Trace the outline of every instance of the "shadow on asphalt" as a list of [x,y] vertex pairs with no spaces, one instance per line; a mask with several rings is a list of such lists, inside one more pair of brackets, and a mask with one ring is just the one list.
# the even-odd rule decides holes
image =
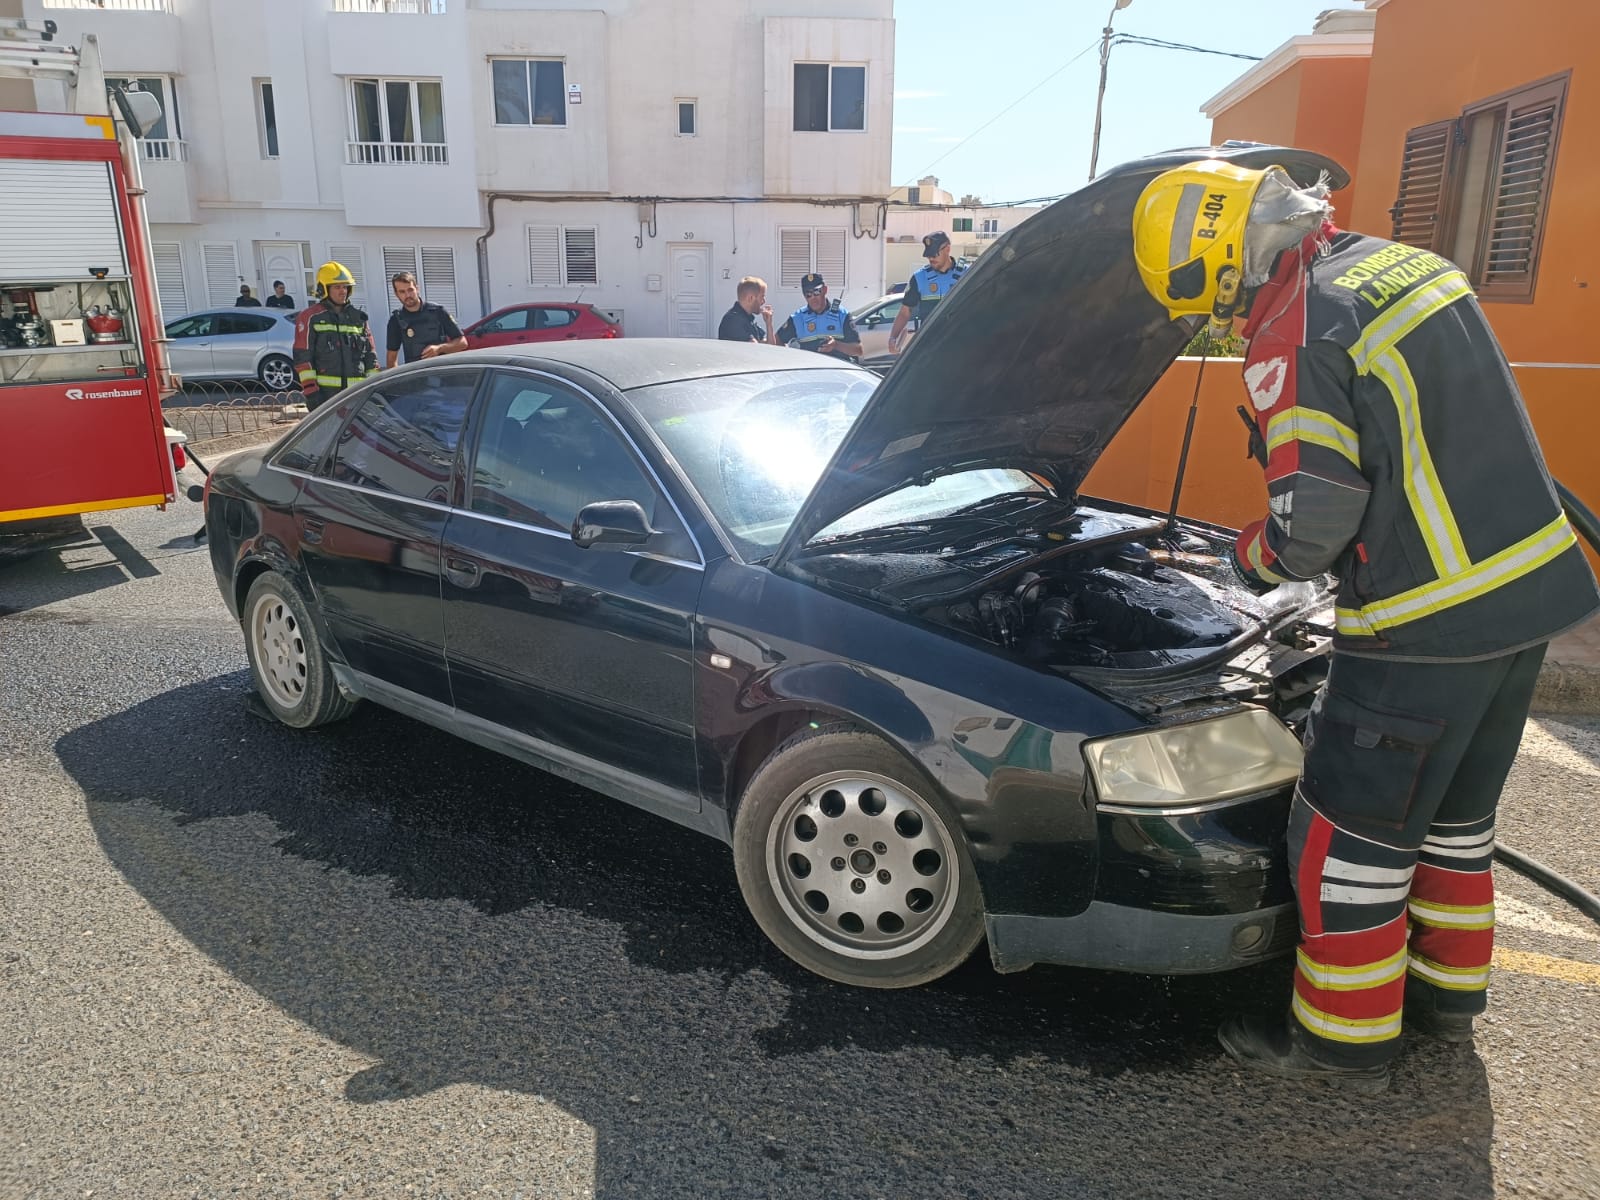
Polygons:
[[[85,529],[64,536],[48,544],[15,551],[0,558],[0,616],[13,615],[55,602],[82,597],[126,582],[136,576],[126,569],[119,553],[117,561],[72,566],[69,560],[87,550],[100,547],[101,543],[95,532]],[[150,574],[160,574],[147,558],[117,535],[118,549],[125,547]]]
[[1230,1009],[1272,1010],[1287,997],[1287,962],[1218,977],[1163,979],[1053,968],[1000,977],[981,956],[934,986],[894,993],[855,991],[806,974],[765,941],[743,908],[726,846],[368,705],[347,723],[307,735],[246,716],[244,673],[173,690],[59,739],[56,751],[88,798],[88,814],[112,863],[179,932],[226,970],[318,1033],[379,1061],[346,1082],[351,1102],[380,1105],[460,1082],[542,1096],[595,1129],[597,1197],[852,1195],[938,1197],[1279,1195],[1360,1196],[1438,1187],[1465,1198],[1492,1196],[1492,1110],[1483,1065],[1469,1049],[1411,1044],[1389,1094],[1374,1100],[1242,1077],[1219,1054],[1212,1030]]

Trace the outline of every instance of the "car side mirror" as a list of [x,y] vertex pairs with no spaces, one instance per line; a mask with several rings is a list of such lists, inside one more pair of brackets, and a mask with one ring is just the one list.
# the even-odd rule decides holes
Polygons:
[[571,530],[572,541],[581,549],[631,549],[645,544],[655,534],[641,505],[631,500],[612,500],[589,503],[578,513]]

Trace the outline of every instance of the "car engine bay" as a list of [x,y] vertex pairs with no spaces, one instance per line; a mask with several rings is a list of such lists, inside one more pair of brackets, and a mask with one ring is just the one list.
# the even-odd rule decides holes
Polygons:
[[[1030,662],[1124,694],[1131,682],[1142,695],[1186,706],[1169,681],[1205,666],[1224,667],[1197,694],[1217,700],[1219,673],[1230,696],[1282,707],[1281,701],[1312,694],[1325,673],[1325,651],[1331,631],[1331,597],[1313,585],[1293,585],[1260,598],[1238,581],[1229,562],[1233,537],[1226,531],[1181,519],[1171,531],[1162,517],[1063,501],[1042,494],[1018,493],[943,518],[864,531],[810,547],[795,565],[816,584],[870,600],[1001,648]],[[1253,665],[1229,671],[1224,665],[1243,654]]]

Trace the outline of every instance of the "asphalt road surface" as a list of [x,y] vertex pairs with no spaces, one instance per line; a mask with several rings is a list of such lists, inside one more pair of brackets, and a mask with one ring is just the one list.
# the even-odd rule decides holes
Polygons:
[[[242,638],[217,597],[205,550],[194,548],[195,505],[88,518],[92,539],[0,569],[0,879],[7,911],[0,933],[0,1198],[23,1197],[808,1197],[896,1198],[1600,1196],[1600,927],[1502,868],[1501,961],[1475,1048],[1411,1038],[1389,1094],[1372,1099],[1243,1076],[1220,1054],[1213,1027],[1231,1009],[1273,1010],[1287,998],[1287,962],[1216,978],[1158,979],[1054,968],[1001,977],[980,957],[937,985],[899,994],[858,992],[803,974],[764,940],[742,908],[727,849],[712,841],[368,705],[346,724],[305,735],[248,716]],[[1502,808],[1502,838],[1600,891],[1600,720],[1535,720]]]

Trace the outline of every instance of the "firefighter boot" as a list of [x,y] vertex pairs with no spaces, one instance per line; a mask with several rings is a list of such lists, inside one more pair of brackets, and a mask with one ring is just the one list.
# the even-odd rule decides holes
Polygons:
[[1473,1014],[1443,1012],[1437,1009],[1434,992],[1415,978],[1407,978],[1405,992],[1404,1023],[1409,1027],[1419,1032],[1449,1043],[1471,1043],[1474,1036]]
[[1231,1057],[1241,1065],[1257,1072],[1295,1080],[1321,1080],[1340,1087],[1366,1094],[1376,1094],[1387,1090],[1390,1078],[1388,1063],[1365,1067],[1343,1067],[1325,1064],[1300,1047],[1284,1020],[1242,1016],[1227,1019],[1218,1030],[1219,1041]]

